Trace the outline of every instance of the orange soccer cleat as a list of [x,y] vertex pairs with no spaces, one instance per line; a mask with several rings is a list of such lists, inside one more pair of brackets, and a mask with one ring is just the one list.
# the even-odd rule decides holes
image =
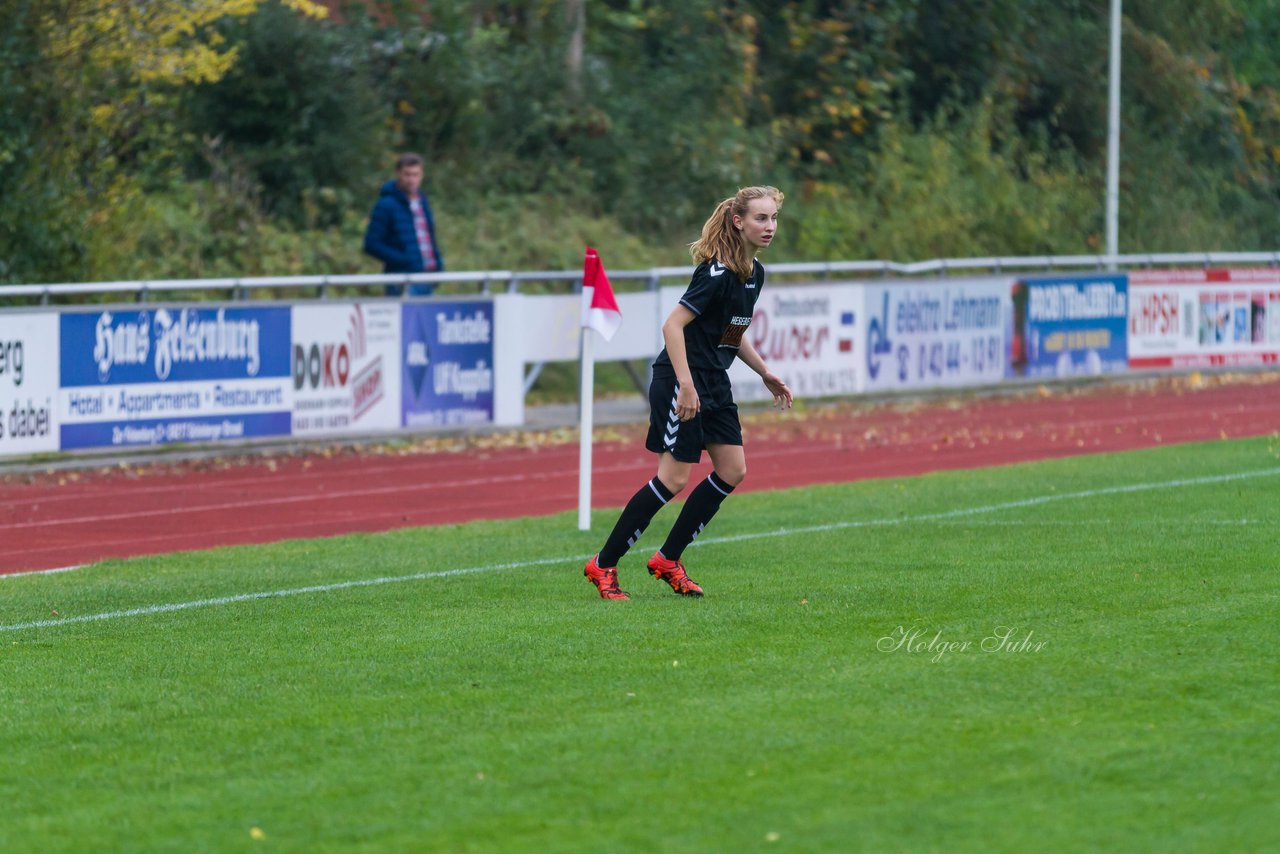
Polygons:
[[651,575],[669,584],[675,593],[680,595],[700,597],[704,595],[701,587],[688,576],[681,561],[667,559],[658,552],[648,561],[648,569]]
[[619,588],[616,567],[610,568],[602,568],[598,566],[597,561],[598,555],[594,555],[587,563],[584,568],[584,576],[597,588],[602,599],[629,600],[630,596]]

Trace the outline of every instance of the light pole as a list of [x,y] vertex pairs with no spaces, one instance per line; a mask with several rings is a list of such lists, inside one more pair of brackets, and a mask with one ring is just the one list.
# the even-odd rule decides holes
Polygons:
[[1106,245],[1110,266],[1115,267],[1115,257],[1119,254],[1118,243],[1120,127],[1121,22],[1121,0],[1111,0],[1108,148],[1106,201]]

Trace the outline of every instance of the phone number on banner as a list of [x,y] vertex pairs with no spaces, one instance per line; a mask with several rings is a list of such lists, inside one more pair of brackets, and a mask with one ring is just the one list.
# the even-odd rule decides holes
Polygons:
[[[879,354],[882,358],[875,371],[880,377],[880,382],[871,381],[873,386],[893,385],[893,377],[900,385],[913,385],[955,381],[961,382],[988,379],[996,381],[1003,375],[1004,367],[1003,337],[999,335],[976,336],[965,340],[940,340],[905,343],[885,348],[883,342],[877,342],[874,330],[868,345],[874,361],[877,343],[881,348]],[[885,377],[886,369],[893,372]]]

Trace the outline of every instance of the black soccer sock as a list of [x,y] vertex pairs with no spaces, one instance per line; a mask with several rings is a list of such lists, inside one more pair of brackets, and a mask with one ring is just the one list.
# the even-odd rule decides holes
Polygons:
[[599,553],[597,564],[603,568],[615,567],[621,558],[639,538],[657,512],[675,495],[655,476],[631,498]]
[[696,487],[686,502],[660,551],[663,556],[669,560],[679,560],[683,551],[702,531],[716,513],[724,499],[733,491],[734,487],[728,484],[713,471],[709,476]]

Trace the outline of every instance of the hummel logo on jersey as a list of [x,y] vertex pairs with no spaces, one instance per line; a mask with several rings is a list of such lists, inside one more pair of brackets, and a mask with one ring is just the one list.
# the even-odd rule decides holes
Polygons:
[[726,271],[726,267],[716,262],[712,262],[709,269],[709,275],[712,277],[718,277]]
[[755,289],[756,285],[754,279],[749,279],[745,284],[745,288],[750,289]]

